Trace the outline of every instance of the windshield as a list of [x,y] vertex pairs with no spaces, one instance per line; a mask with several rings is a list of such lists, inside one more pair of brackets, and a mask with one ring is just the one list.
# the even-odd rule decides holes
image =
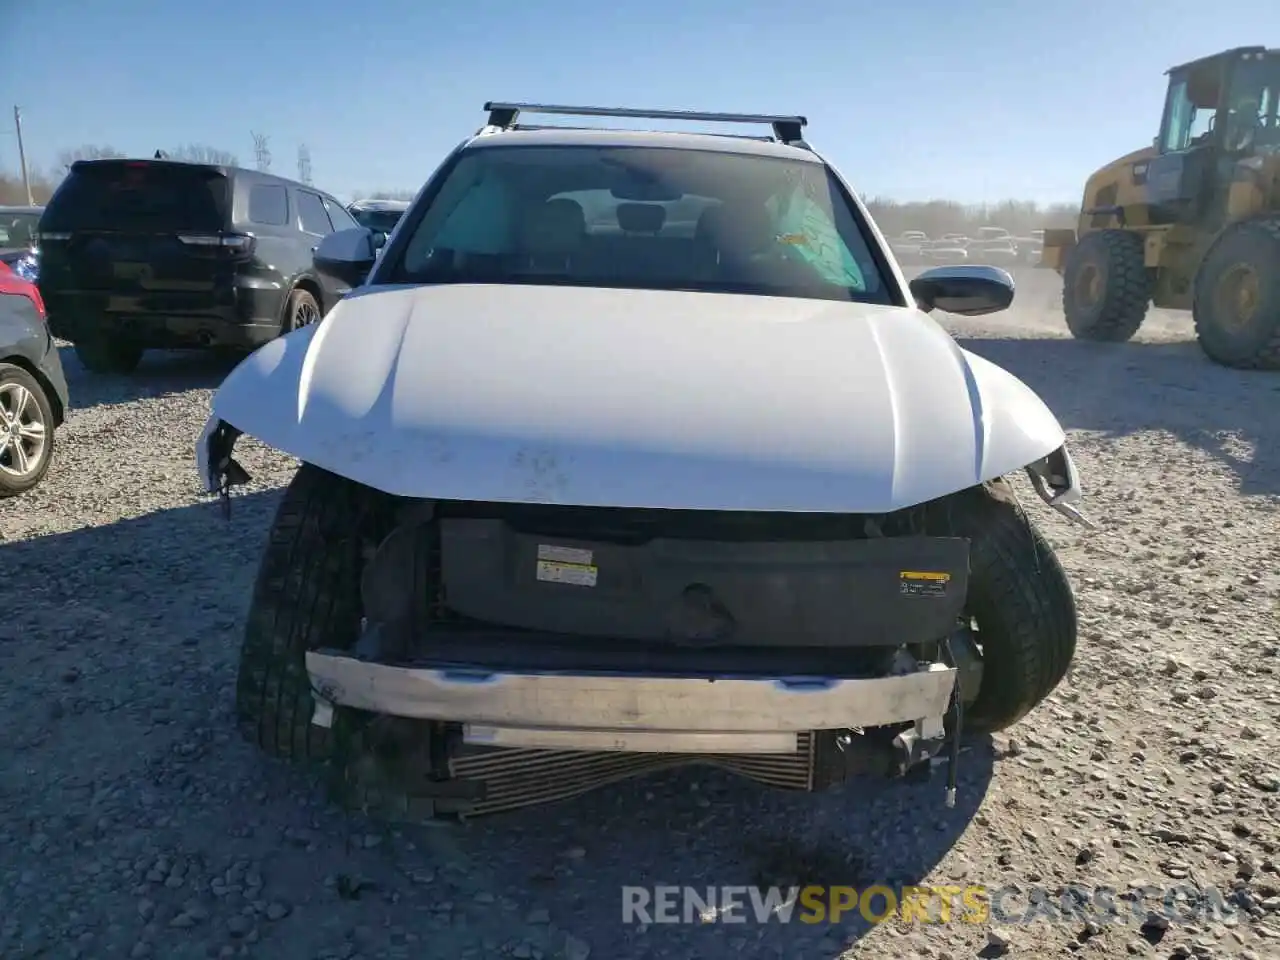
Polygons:
[[1275,145],[1280,142],[1280,56],[1270,56],[1263,58],[1237,61],[1231,80],[1226,125],[1226,146],[1230,149],[1244,149],[1252,146]]
[[461,153],[426,212],[377,282],[424,283],[526,283],[750,293],[761,295],[886,303],[893,302],[845,193],[822,163],[742,154],[650,147],[482,147]]
[[363,227],[376,231],[389,234],[404,214],[400,211],[362,210],[358,209],[348,211],[352,217]]
[[40,218],[40,212],[21,212],[17,213],[0,211],[0,247],[13,248],[30,246],[34,244]]

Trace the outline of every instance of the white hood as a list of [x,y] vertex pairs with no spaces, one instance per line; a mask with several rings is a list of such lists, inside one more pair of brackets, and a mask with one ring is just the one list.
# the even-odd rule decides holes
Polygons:
[[283,452],[391,494],[432,498],[666,508],[830,512],[887,512],[947,494],[1023,467],[1063,445],[1063,430],[1039,398],[1009,373],[959,348],[936,322],[916,310],[790,298],[525,285],[441,285],[363,289],[339,303],[321,323],[267,344],[233,370],[213,400],[213,415]]

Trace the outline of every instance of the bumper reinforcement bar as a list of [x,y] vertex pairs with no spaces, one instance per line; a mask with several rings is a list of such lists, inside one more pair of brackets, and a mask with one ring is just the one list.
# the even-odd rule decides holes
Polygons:
[[[725,749],[725,734],[797,733],[817,730],[878,727],[946,716],[958,671],[938,662],[913,673],[875,678],[775,677],[672,677],[649,675],[534,673],[448,670],[379,664],[335,652],[313,651],[306,654],[306,664],[317,699],[316,722],[324,725],[336,705],[404,718],[444,720],[484,727],[558,730],[557,746],[570,749],[573,730],[584,730],[582,750],[609,749],[602,732],[621,731],[719,735],[719,750]],[[611,749],[630,749],[621,743]]]

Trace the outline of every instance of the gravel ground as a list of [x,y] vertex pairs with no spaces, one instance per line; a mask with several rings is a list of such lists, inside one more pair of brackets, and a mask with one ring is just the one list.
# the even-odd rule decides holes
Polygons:
[[[1009,735],[973,742],[964,756],[958,808],[944,809],[941,784],[854,784],[822,796],[785,795],[700,769],[659,775],[563,804],[454,827],[390,827],[339,811],[305,775],[261,758],[233,732],[231,698],[241,623],[266,525],[294,463],[247,440],[238,447],[256,481],[227,522],[196,490],[192,450],[212,389],[229,368],[198,356],[154,355],[133,379],[91,377],[67,356],[74,406],[49,480],[32,495],[0,505],[0,727],[10,731],[0,753],[0,956],[349,958],[434,957],[810,957],[1135,956],[1280,957],[1280,685],[1280,446],[1277,442],[1280,377],[1218,370],[1199,355],[1184,318],[1157,314],[1135,344],[1105,347],[1064,340],[1051,275],[1027,273],[1014,310],[986,321],[951,324],[966,346],[1010,369],[1040,391],[1069,428],[1098,532],[1086,532],[1033,505],[1073,577],[1082,607],[1082,646],[1072,678]],[[1017,885],[996,924],[623,925],[621,885],[799,882],[862,885],[874,882]],[[1016,919],[1039,889],[1056,905],[1063,886],[1175,886],[1220,890],[1229,907],[1223,916],[1141,925],[1146,910],[1125,906],[1123,923]]]

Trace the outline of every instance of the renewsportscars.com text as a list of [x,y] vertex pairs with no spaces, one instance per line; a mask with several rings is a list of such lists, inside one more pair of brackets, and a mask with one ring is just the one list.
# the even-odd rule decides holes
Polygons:
[[1033,888],[946,885],[893,887],[878,884],[858,889],[851,886],[761,887],[751,886],[687,887],[676,886],[622,887],[622,922],[635,924],[768,923],[838,923],[859,917],[868,922],[1000,924],[1007,925],[1041,922],[1147,923],[1154,915],[1171,923],[1194,923],[1234,915],[1238,907],[1214,888],[1201,889],[1189,886],[1139,888],[1121,891],[1108,887],[1068,887],[1055,891]]

